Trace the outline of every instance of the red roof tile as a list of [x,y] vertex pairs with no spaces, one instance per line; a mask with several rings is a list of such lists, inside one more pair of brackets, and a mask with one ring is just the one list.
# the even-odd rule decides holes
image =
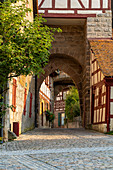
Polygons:
[[90,44],[91,48],[100,67],[100,68],[105,76],[113,76],[113,40],[90,40]]

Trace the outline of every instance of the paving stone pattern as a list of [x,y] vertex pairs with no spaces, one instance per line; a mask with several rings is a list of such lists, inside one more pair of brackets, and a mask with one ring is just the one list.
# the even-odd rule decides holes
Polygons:
[[19,136],[17,140],[10,142],[5,143],[2,145],[0,145],[0,170],[7,170],[5,169],[11,170],[15,169],[24,170],[30,169],[37,170],[55,170],[60,169],[64,170],[83,169],[92,169],[96,170],[103,169],[113,169],[113,136],[106,135],[101,133],[82,129],[34,129]]

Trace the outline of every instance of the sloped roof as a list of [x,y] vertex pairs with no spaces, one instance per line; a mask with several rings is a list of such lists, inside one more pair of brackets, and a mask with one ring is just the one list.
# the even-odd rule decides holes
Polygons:
[[90,40],[90,44],[91,48],[94,53],[95,57],[96,58],[98,63],[100,67],[100,68],[105,76],[113,76],[113,40]]

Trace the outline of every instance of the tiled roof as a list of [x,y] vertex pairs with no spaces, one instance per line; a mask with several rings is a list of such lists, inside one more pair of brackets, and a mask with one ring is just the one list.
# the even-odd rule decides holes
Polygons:
[[98,63],[100,67],[100,68],[105,76],[113,76],[113,40],[90,40],[90,44],[91,48],[94,53],[95,57],[96,58]]

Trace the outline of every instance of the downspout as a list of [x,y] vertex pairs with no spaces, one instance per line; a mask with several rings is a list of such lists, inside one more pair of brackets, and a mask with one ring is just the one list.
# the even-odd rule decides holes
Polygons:
[[37,127],[37,75],[35,75],[35,127]]
[[[37,127],[37,75],[35,75],[35,127]],[[33,17],[35,18],[38,13],[38,0],[33,0]]]
[[38,10],[38,0],[33,0],[33,16],[35,19],[36,14],[37,16]]

